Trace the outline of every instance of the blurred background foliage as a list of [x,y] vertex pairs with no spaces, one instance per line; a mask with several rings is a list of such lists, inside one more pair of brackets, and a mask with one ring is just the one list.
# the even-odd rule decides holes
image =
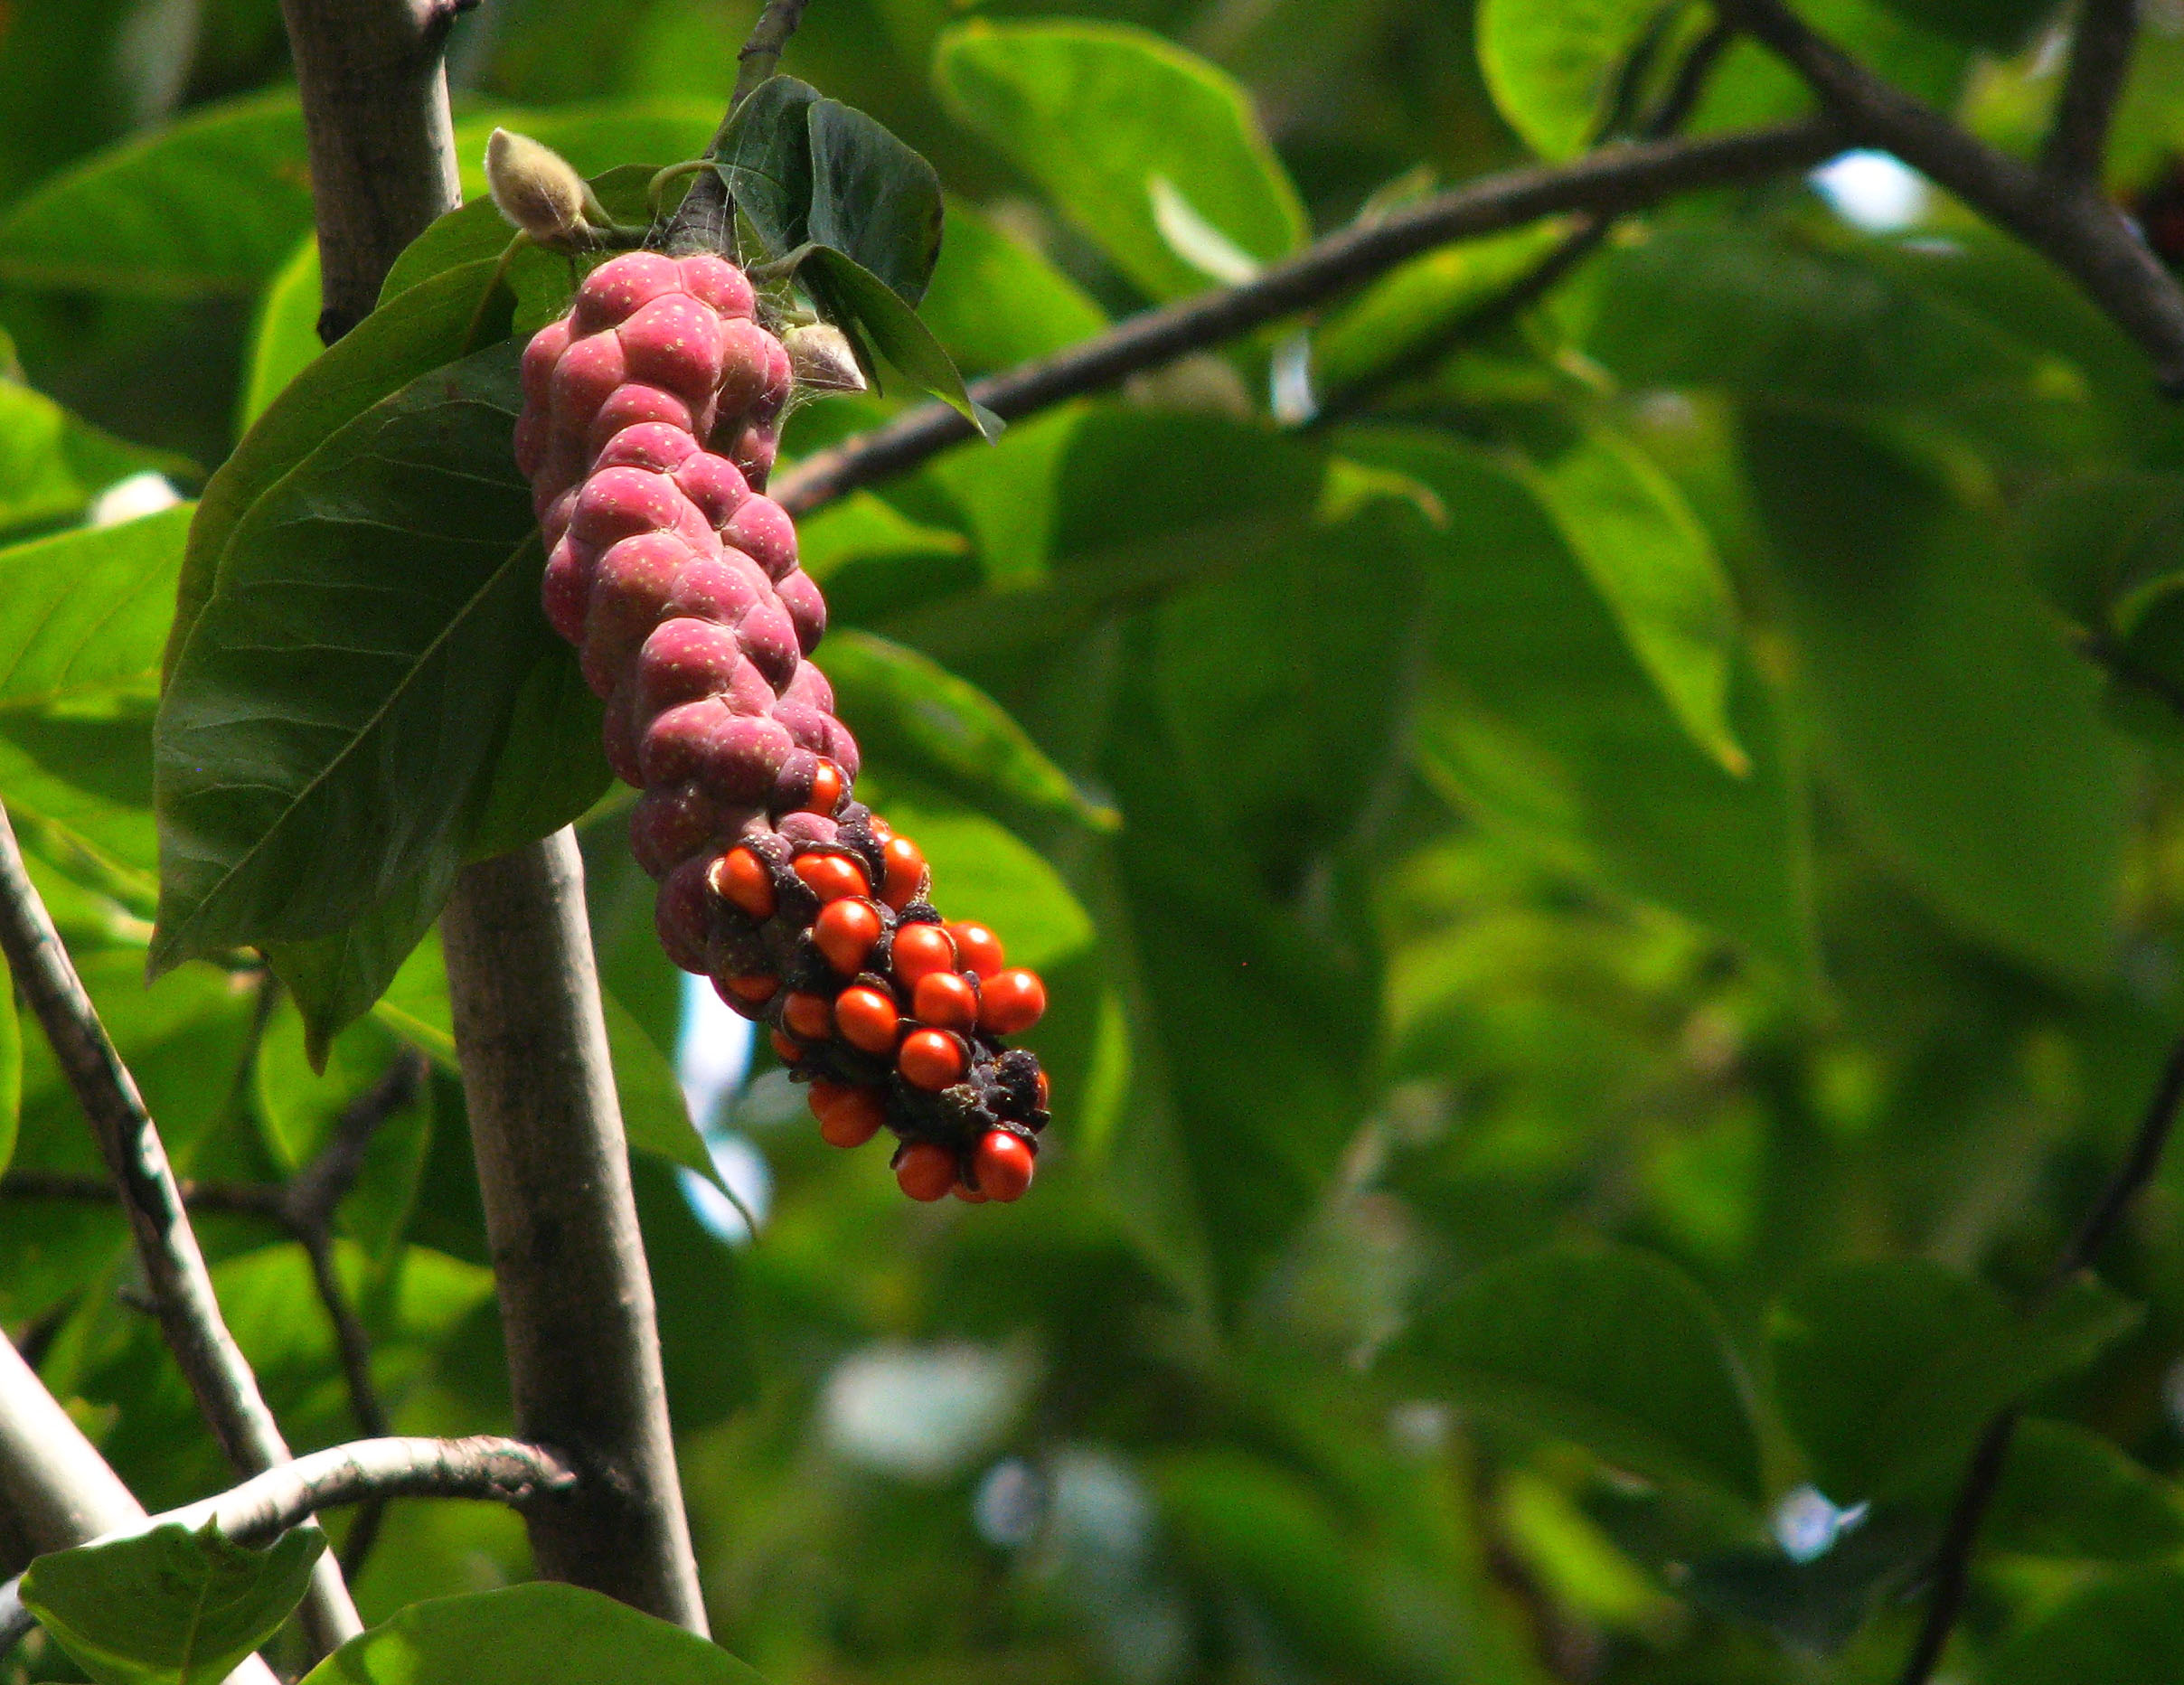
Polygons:
[[[1627,223],[1543,299],[1493,307],[1565,231],[1540,229],[1432,254],[1323,314],[1039,418],[808,519],[804,553],[834,605],[825,665],[870,755],[861,791],[926,848],[951,917],[985,918],[1050,979],[1058,1124],[1035,1196],[1013,1208],[908,1208],[877,1155],[825,1150],[786,1078],[661,959],[612,799],[584,829],[592,900],[708,1601],[720,1638],[774,1680],[1720,1684],[1888,1679],[1916,1619],[1910,1597],[1974,1433],[1995,1407],[2029,1400],[1953,1663],[1965,1680],[2174,1678],[2184,1646],[2184,1165],[2171,1164],[2092,1283],[2028,1307],[2129,1137],[2184,1008],[2184,429],[2132,349],[2053,274],[1887,160],[1852,156],[1808,179],[1704,195]],[[316,344],[306,177],[275,0],[16,0],[0,19],[0,784],[56,915],[188,1175],[263,1185],[295,1172],[410,1044],[434,1074],[376,1135],[333,1259],[372,1341],[372,1374],[399,1431],[475,1432],[506,1424],[490,1281],[433,945],[314,1078],[297,1020],[243,956],[142,984],[155,874],[147,738],[186,498]],[[1573,0],[815,0],[786,66],[921,148],[951,192],[947,244],[924,315],[969,373],[1052,351],[1144,306],[1232,280],[1378,206],[1594,140],[1630,45]],[[7,1021],[0,1065],[0,1319],[150,1505],[212,1489],[220,1464],[136,1301],[119,1220],[24,1183],[98,1165],[49,1054]],[[491,0],[457,28],[450,60],[469,192],[492,122],[535,132],[589,170],[692,156],[715,125],[754,6],[739,0]],[[2057,20],[2036,0],[1812,0],[1812,19],[1995,142],[2030,151],[2058,81]],[[297,1445],[358,1429],[303,1250],[249,1215],[209,1214],[203,1230],[230,1317]],[[358,1585],[366,1616],[528,1572],[520,1524],[495,1510],[397,1504]],[[2149,0],[2111,186],[2154,192],[2184,146],[2184,11]],[[1711,130],[1796,113],[1795,83],[1742,43],[1723,55],[1690,126]],[[897,396],[826,401],[796,417],[791,457],[897,408]],[[757,1236],[695,1170],[678,1081]],[[1656,81],[1706,21],[1680,7],[1649,36]],[[34,1644],[7,1667],[69,1677]]]

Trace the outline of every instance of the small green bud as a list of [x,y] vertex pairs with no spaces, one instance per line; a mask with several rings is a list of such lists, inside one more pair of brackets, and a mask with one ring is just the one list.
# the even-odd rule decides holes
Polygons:
[[830,324],[816,323],[790,328],[781,336],[796,381],[805,388],[829,392],[861,392],[868,386],[847,336]]
[[493,201],[505,219],[540,245],[560,249],[582,243],[591,231],[585,214],[588,193],[585,183],[575,168],[559,155],[535,140],[496,127],[488,138],[485,168]]

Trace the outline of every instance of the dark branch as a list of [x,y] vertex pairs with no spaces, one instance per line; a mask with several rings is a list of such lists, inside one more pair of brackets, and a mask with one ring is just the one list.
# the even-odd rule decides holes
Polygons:
[[[161,1140],[129,1071],[118,1058],[29,877],[4,808],[0,808],[0,940],[16,983],[30,1003],[84,1112],[120,1194],[167,1343],[222,1448],[240,1471],[254,1474],[289,1460],[288,1448],[249,1369],[226,1326]],[[327,1561],[316,1574],[304,1610],[315,1643],[328,1649],[362,1629],[335,1566]]]
[[[1430,249],[1576,210],[1620,214],[1689,190],[1765,178],[1819,163],[1844,145],[1841,129],[1823,120],[1684,143],[1651,143],[1612,148],[1563,167],[1525,169],[1490,176],[1330,236],[1251,281],[1135,316],[1083,344],[980,381],[970,388],[973,397],[1007,419],[1021,418],[1069,399],[1111,387],[1128,376],[1239,335],[1337,297]],[[974,433],[967,420],[937,403],[919,407],[871,431],[806,459],[781,476],[772,495],[794,513],[804,513],[858,486],[908,470]]]
[[[1933,1563],[1928,1602],[1920,1631],[1900,1678],[1901,1685],[1928,1685],[1943,1656],[1963,1602],[1981,1525],[2000,1485],[2019,1417],[2014,1408],[2002,1411],[1990,1423],[1970,1463]],[[2184,1103],[2184,1037],[2170,1048],[2127,1156],[2112,1176],[2053,1267],[2044,1291],[2049,1293],[2096,1262],[2139,1195],[2153,1181]]]
[[2102,178],[2110,126],[2128,74],[2136,33],[2136,0],[2084,0],[2073,34],[2069,61],[2054,121],[2043,150],[2042,166],[2057,180],[2098,187]]
[[[453,1439],[378,1437],[312,1453],[254,1477],[225,1493],[146,1519],[85,1542],[106,1544],[176,1524],[196,1530],[212,1522],[226,1538],[249,1546],[265,1543],[326,1510],[347,1504],[413,1497],[489,1501],[523,1508],[573,1490],[579,1476],[562,1457],[547,1448],[508,1438],[483,1436]],[[0,1655],[16,1642],[30,1624],[19,1599],[20,1577],[0,1587]]]
[[284,1192],[285,1219],[299,1233],[324,1233],[330,1225],[334,1211],[355,1183],[378,1130],[389,1119],[414,1102],[426,1078],[426,1059],[413,1049],[402,1051],[376,1085],[344,1109],[330,1139],[313,1161],[292,1178]]
[[2088,184],[2068,184],[1980,142],[1940,112],[1876,77],[1811,29],[1780,0],[1716,0],[1724,17],[1744,26],[1797,70],[1859,140],[1893,153],[2035,249],[2073,278],[2147,352],[2164,391],[2184,395],[2184,292],[2121,212]]

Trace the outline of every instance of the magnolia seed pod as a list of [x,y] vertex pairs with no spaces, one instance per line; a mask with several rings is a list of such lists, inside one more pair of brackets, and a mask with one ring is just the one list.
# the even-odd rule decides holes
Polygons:
[[497,127],[490,134],[486,148],[485,171],[492,198],[504,218],[537,243],[558,249],[579,242],[589,231],[585,215],[586,184],[575,168],[553,150],[529,137]]
[[804,388],[826,392],[862,392],[868,386],[847,335],[831,324],[818,323],[788,329],[782,337],[796,382]]

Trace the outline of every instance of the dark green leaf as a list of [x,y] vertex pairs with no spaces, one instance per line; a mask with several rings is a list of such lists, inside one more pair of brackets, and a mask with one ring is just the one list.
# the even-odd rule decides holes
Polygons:
[[821,99],[817,90],[794,78],[777,76],[761,84],[739,107],[713,161],[737,211],[758,235],[765,257],[779,259],[806,241],[813,188],[812,141],[806,114]]
[[1766,1626],[1794,1649],[1813,1656],[1831,1656],[1855,1634],[1882,1598],[1897,1589],[1927,1563],[1935,1537],[1935,1526],[1925,1520],[1883,1512],[1850,1526],[1827,1552],[1811,1560],[1795,1561],[1778,1549],[1742,1549],[1694,1561],[1680,1588],[1699,1607]]
[[99,1685],[213,1685],[275,1632],[301,1598],[326,1540],[315,1528],[291,1530],[262,1551],[228,1542],[212,1524],[200,1531],[169,1524],[136,1538],[86,1546],[36,1560],[22,1586],[24,1605]]
[[155,965],[235,944],[326,937],[419,875],[460,863],[523,682],[555,645],[536,603],[539,556],[528,488],[515,472],[508,443],[519,401],[512,343],[427,376],[348,423],[253,505],[228,542],[213,593],[183,649],[161,706],[156,774],[162,826],[163,894]]
[[803,257],[799,276],[828,306],[827,315],[835,321],[853,321],[889,362],[916,385],[956,409],[990,439],[1002,430],[1003,422],[968,397],[961,375],[931,330],[884,282],[843,254],[824,246],[814,246]]
[[15,203],[0,221],[0,278],[39,286],[163,296],[251,292],[279,267],[312,223],[302,118],[292,90],[244,97],[199,111],[89,158]]
[[2184,1677],[2184,1570],[2166,1564],[2124,1570],[2076,1586],[2020,1626],[1993,1656],[1987,1677],[2014,1685],[2151,1685],[2151,1681]]
[[958,118],[994,146],[1093,237],[1131,281],[1156,299],[1181,297],[1285,256],[1304,243],[1308,226],[1294,188],[1266,140],[1243,91],[1221,71],[1148,32],[1087,22],[979,22],[962,26],[941,39],[935,69],[940,91]]
[[2020,1422],[2012,1441],[2008,1464],[1982,1530],[1982,1548],[2001,1552],[2065,1559],[2133,1561],[2170,1556],[2184,1546],[2184,1497],[2173,1483],[2152,1473],[2106,1440],[2070,1423],[2035,1418]]
[[1929,1262],[1907,1260],[1838,1266],[1812,1277],[1781,1303],[1770,1330],[1782,1415],[1806,1451],[1818,1485],[1837,1504],[1903,1496],[1956,1471],[1978,1434],[1995,1412],[2082,1366],[2137,1322],[2139,1312],[2089,1279],[2076,1281],[2029,1320],[2013,1316],[1991,1288]]
[[2012,956],[2068,979],[2095,978],[2112,965],[2131,767],[2125,744],[2100,717],[2098,675],[2067,650],[2052,618],[2006,560],[1992,532],[1908,462],[1869,435],[1837,425],[1777,414],[1754,419],[1747,428],[1748,464],[1774,546],[1802,659],[1800,680],[1825,731],[1830,760],[1873,839],[1949,919]]
[[185,480],[194,479],[197,472],[184,458],[132,446],[77,418],[48,397],[0,372],[0,536],[28,528],[50,526],[80,517],[97,494],[130,475],[151,471]]
[[2046,0],[1885,0],[1889,8],[1915,24],[1971,46],[1986,47],[2006,54],[2022,47],[2034,25],[2051,14]]
[[[297,942],[270,942],[261,945],[268,964],[296,1003],[305,1021],[306,1058],[315,1069],[323,1065],[334,1038],[380,1003],[395,980],[428,951],[419,946],[434,925],[453,885],[455,863],[444,859],[395,886],[391,891],[333,935]],[[444,1051],[447,1061],[453,1061],[452,1031],[447,1030]],[[429,968],[438,975],[438,956],[436,945],[429,952]],[[398,1032],[415,1040],[410,1029],[397,1025]],[[438,1059],[443,1050],[432,1046],[425,1050]]]
[[871,118],[830,99],[813,102],[805,112],[810,137],[811,199],[805,227],[808,240],[841,252],[880,279],[914,310],[923,297],[941,246],[943,205],[938,177],[929,164]]
[[1618,1250],[1596,1254],[1546,1252],[1492,1265],[1464,1284],[1448,1302],[1426,1311],[1398,1349],[1406,1372],[1526,1427],[1575,1440],[1611,1464],[1653,1481],[1698,1482],[1751,1502],[1762,1496],[1758,1443],[1743,1382],[1711,1306],[1690,1280],[1648,1254]]
[[541,1583],[428,1601],[404,1610],[383,1625],[351,1641],[306,1676],[306,1685],[592,1685],[607,1679],[642,1679],[648,1685],[763,1685],[753,1670],[704,1639],[597,1594],[570,1586]]

